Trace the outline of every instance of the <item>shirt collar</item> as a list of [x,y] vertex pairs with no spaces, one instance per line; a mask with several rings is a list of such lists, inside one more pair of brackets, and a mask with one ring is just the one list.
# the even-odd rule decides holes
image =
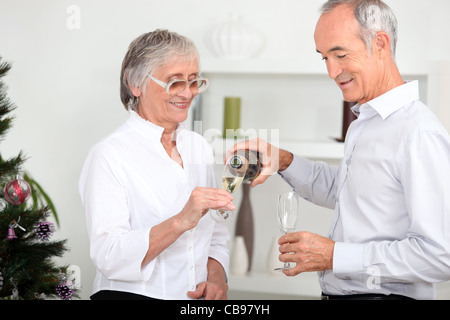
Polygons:
[[[130,116],[129,117],[129,121],[132,127],[136,129],[147,136],[152,137],[159,139],[161,138],[163,131],[164,133],[164,128],[157,125],[149,121],[142,118],[138,115],[136,111],[130,109],[129,112]],[[177,128],[175,133],[175,137],[178,137],[185,127],[185,123],[180,123]]]
[[419,100],[419,87],[417,79],[416,81],[407,82],[404,84],[391,90],[380,96],[366,103],[361,106],[357,105],[352,108],[352,111],[358,116],[366,111],[371,112],[368,110],[372,109],[376,111],[382,118],[384,120],[386,119],[395,112],[404,106],[417,100]]

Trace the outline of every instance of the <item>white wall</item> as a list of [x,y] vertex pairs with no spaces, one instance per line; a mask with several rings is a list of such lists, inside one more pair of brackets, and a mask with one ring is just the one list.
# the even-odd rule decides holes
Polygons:
[[[94,270],[89,258],[87,237],[83,213],[77,190],[77,181],[83,161],[90,146],[119,125],[127,116],[119,100],[119,76],[122,59],[130,42],[140,34],[158,28],[167,28],[186,35],[195,41],[203,59],[212,58],[203,43],[204,34],[208,28],[226,20],[230,12],[237,12],[248,23],[260,28],[266,36],[266,46],[258,59],[267,60],[287,59],[313,61],[319,60],[312,37],[321,1],[317,0],[227,0],[166,0],[93,0],[3,0],[0,4],[0,55],[6,60],[13,63],[13,69],[5,80],[9,86],[9,96],[17,105],[15,125],[1,144],[1,155],[8,158],[23,149],[29,157],[25,167],[44,187],[51,195],[59,211],[61,226],[56,237],[68,239],[70,252],[65,255],[63,262],[80,265],[82,272],[82,298],[89,298]],[[450,43],[442,39],[448,39],[450,4],[449,0],[386,0],[398,14],[400,26],[400,40],[398,48],[398,60],[417,61],[430,60],[449,61]],[[66,9],[74,4],[81,12],[80,29],[69,29],[66,24],[70,16]],[[314,99],[305,95],[297,102],[314,106]],[[450,112],[442,112],[443,121],[450,127]],[[277,188],[287,187],[275,178],[271,183]],[[440,110],[448,110],[449,96],[440,98],[447,105]],[[318,226],[316,221],[310,221],[311,228],[328,228]],[[265,258],[260,256],[254,263],[262,263]],[[268,184],[259,190],[270,190]]]

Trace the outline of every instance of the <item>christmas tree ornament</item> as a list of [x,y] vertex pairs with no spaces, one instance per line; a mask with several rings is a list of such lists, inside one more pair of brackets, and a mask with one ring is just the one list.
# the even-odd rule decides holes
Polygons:
[[16,239],[18,238],[15,233],[14,228],[10,227],[8,229],[8,233],[6,237],[7,240],[11,240]]
[[40,222],[36,224],[35,229],[36,235],[43,241],[47,241],[50,239],[49,238],[54,230],[54,224],[50,222]]
[[40,293],[35,293],[35,300],[46,300],[47,298],[46,294],[44,293],[38,294]]
[[[59,222],[54,205],[49,196],[41,185],[22,169],[27,157],[23,151],[6,158],[0,146],[0,279],[0,301],[16,299],[24,300],[49,299],[60,299],[55,289],[60,283],[53,257],[62,257],[67,250],[67,240],[47,241],[40,241],[35,232],[37,222],[49,221],[51,213],[54,218],[55,228],[59,226]],[[0,143],[2,143],[8,130],[12,128],[15,116],[11,113],[18,107],[8,98],[6,84],[4,80],[11,66],[0,57]],[[51,227],[40,227],[42,237],[46,238],[50,233]],[[73,299],[78,294],[75,289],[71,297],[71,291],[60,294]],[[0,308],[5,311],[9,308],[1,304]],[[4,318],[8,313],[2,312]],[[20,215],[24,218],[19,220]],[[16,310],[24,309],[20,307]]]
[[60,272],[60,279],[61,279],[55,290],[60,298],[64,300],[70,300],[74,292],[72,281],[68,280],[65,274],[66,273]]
[[15,219],[11,221],[11,222],[9,226],[8,233],[6,239],[11,240],[16,239],[18,238],[15,233],[14,229],[18,227],[19,228],[23,231],[26,231],[26,229],[19,225],[18,222],[20,221],[20,217],[19,216],[17,223]]
[[73,289],[69,289],[71,288],[66,284],[64,283],[60,283],[56,288],[56,291],[59,297],[64,300],[70,300],[73,294]]
[[24,204],[29,197],[31,193],[31,188],[29,184],[25,180],[21,179],[16,175],[16,179],[8,183],[5,188],[4,193],[5,199],[10,203],[15,205],[19,205]]
[[20,299],[18,290],[17,285],[18,281],[10,277],[10,281],[13,286],[12,295],[8,298],[11,300],[18,300]]

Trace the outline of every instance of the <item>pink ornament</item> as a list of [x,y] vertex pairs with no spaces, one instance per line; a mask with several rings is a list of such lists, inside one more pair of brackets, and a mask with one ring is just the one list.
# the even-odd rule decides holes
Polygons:
[[5,199],[10,203],[16,205],[20,205],[25,203],[31,193],[31,188],[29,184],[24,180],[16,177],[16,179],[8,183],[5,188],[4,193]]
[[9,227],[8,231],[8,235],[7,235],[6,239],[11,240],[16,239],[18,238],[15,233],[14,228],[10,227]]
[[9,226],[8,233],[6,239],[11,240],[16,239],[18,238],[15,233],[14,229],[17,228],[21,229],[22,231],[26,231],[26,229],[19,225],[20,217],[19,217],[17,222],[15,219],[11,221],[10,225]]

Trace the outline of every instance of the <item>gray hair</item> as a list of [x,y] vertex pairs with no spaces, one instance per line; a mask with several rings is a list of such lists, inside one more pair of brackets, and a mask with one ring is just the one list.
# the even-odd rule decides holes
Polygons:
[[361,28],[361,32],[360,36],[362,40],[366,45],[367,49],[371,52],[372,43],[378,31],[385,31],[389,36],[391,40],[391,55],[393,60],[395,60],[397,42],[398,38],[398,23],[394,13],[390,7],[380,0],[329,0],[321,7],[322,15],[330,12],[338,6],[344,4],[353,8],[355,17]]
[[175,57],[185,57],[187,61],[196,58],[198,59],[198,53],[193,42],[185,37],[173,32],[163,29],[157,29],[155,31],[143,34],[134,40],[129,46],[128,51],[123,60],[120,78],[120,95],[122,103],[126,109],[135,109],[138,104],[138,98],[133,95],[130,86],[138,88],[144,93],[147,83],[150,79],[146,76],[155,72],[168,63]]

